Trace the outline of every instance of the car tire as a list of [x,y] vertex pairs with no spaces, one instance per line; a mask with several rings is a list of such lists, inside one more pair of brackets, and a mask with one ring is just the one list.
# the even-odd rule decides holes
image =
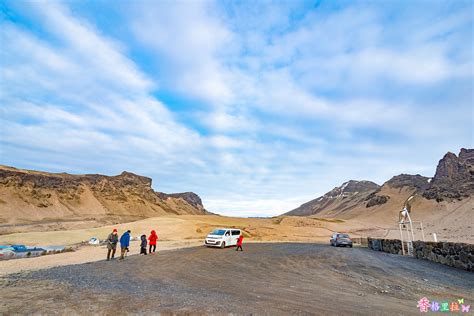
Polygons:
[[225,248],[225,242],[222,242],[220,247],[221,249]]

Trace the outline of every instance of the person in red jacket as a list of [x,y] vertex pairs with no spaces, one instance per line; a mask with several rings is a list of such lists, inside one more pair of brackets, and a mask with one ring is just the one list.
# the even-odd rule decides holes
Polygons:
[[149,243],[149,253],[152,253],[152,248],[154,253],[156,250],[156,246],[158,238],[157,234],[156,234],[155,230],[152,230],[150,236],[148,237]]
[[241,234],[238,238],[237,242],[237,246],[236,251],[240,250],[239,249],[239,247],[241,251],[243,251],[242,247],[243,239],[243,235]]

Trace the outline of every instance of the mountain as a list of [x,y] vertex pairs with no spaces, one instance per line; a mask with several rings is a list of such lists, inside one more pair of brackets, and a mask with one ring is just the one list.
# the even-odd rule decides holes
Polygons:
[[435,175],[432,180],[429,187],[423,194],[424,197],[428,199],[434,199],[439,202],[444,200],[461,199],[468,197],[474,194],[474,149],[466,149],[462,148],[458,156],[450,152],[449,152],[439,161]]
[[36,223],[49,223],[53,225],[60,222],[76,222],[84,220],[94,223],[104,223],[128,221],[142,218],[173,214],[206,214],[201,199],[192,192],[168,194],[154,191],[151,186],[152,182],[150,178],[128,172],[124,172],[116,176],[108,176],[96,174],[74,175],[63,173],[51,173],[18,169],[0,165],[0,222],[1,226]]
[[203,209],[203,204],[201,198],[196,194],[192,192],[185,192],[183,193],[171,193],[173,194],[160,193],[158,194],[162,197],[179,199],[180,198],[187,202],[189,204],[193,206],[198,209]]
[[431,179],[420,175],[401,174],[393,177],[382,185],[379,189],[372,193],[367,197],[365,207],[370,208],[378,205],[382,205],[386,203],[395,196],[400,197],[407,198],[415,194],[419,194],[423,192],[428,187]]
[[[410,210],[413,204],[420,215],[427,216],[434,212],[451,209],[455,209],[456,201],[470,200],[474,194],[474,149],[466,149],[462,148],[458,156],[452,153],[448,153],[439,161],[436,172],[433,178],[416,175],[401,174],[393,177],[381,186],[369,181],[349,181],[318,198],[308,202],[293,210],[282,215],[305,216],[314,215],[318,217],[329,218],[354,219],[383,223],[397,217],[400,210],[406,205]],[[467,210],[469,206],[463,206],[462,211]],[[438,204],[444,200],[445,204]]]
[[380,189],[380,186],[373,182],[367,181],[359,181],[351,180],[335,188],[318,198],[308,202],[289,212],[283,215],[304,216],[314,215],[323,212],[327,215],[330,214],[336,215],[346,212],[363,203],[370,195],[376,192]]

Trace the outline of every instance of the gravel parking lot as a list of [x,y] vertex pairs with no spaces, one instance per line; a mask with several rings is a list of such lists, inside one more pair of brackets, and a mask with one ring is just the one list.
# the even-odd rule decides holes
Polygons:
[[247,314],[355,314],[359,315],[376,314],[418,314],[417,301],[422,297],[450,302],[462,298],[474,307],[474,274],[469,272],[417,259],[377,252],[364,248],[336,248],[325,245],[304,243],[258,243],[244,245],[244,252],[236,252],[233,248],[217,249],[198,247],[160,252],[154,255],[127,257],[125,261],[104,261],[59,267],[27,273],[5,276],[0,282],[0,313],[102,313],[130,313],[224,314],[228,313]]

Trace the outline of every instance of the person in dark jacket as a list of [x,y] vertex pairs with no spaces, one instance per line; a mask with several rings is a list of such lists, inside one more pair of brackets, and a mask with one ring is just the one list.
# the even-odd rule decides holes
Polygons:
[[241,234],[238,238],[237,242],[237,246],[236,251],[240,250],[239,249],[239,247],[241,251],[243,251],[242,247],[243,241],[243,235]]
[[107,239],[107,250],[108,248],[107,256],[107,260],[114,259],[115,254],[118,241],[118,236],[117,229],[113,229],[113,232],[109,234],[108,238]]
[[130,235],[131,231],[129,230],[128,230],[121,236],[120,240],[121,248],[121,255],[120,259],[123,260],[125,256],[126,252],[130,251],[129,250],[130,240]]
[[156,250],[156,246],[158,238],[157,234],[156,234],[155,230],[152,230],[150,236],[148,237],[149,243],[149,253],[155,252]]
[[140,254],[148,255],[147,254],[147,239],[146,235],[142,235],[141,238],[141,243],[140,247],[141,245]]

